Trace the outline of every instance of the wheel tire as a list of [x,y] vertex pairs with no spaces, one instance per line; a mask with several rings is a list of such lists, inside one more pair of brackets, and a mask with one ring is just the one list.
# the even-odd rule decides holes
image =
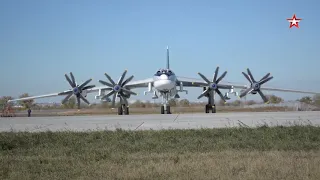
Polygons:
[[125,115],[129,115],[129,107],[125,107]]
[[214,107],[212,109],[212,113],[216,113],[216,106],[214,104]]
[[171,111],[170,106],[167,106],[167,114],[171,114]]
[[123,114],[123,110],[121,105],[119,108],[118,106],[118,115],[122,115]]
[[209,106],[208,103],[205,107],[205,113],[209,113]]
[[164,106],[161,106],[161,114],[164,114]]

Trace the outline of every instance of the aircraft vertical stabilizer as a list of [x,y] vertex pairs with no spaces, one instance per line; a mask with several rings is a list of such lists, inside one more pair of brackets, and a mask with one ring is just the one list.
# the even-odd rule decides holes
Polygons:
[[167,45],[167,67],[165,68],[170,69],[169,60],[169,47]]

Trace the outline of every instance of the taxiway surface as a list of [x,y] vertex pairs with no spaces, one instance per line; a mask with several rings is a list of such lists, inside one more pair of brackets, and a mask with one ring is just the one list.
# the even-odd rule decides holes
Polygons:
[[275,126],[279,125],[288,126],[298,124],[309,124],[319,126],[320,124],[320,111],[305,112],[299,111],[301,112],[252,112],[204,114],[205,113],[183,114],[179,114],[163,115],[159,114],[145,115],[126,115],[120,116],[116,115],[90,116],[73,116],[41,117],[26,117],[4,118],[0,118],[0,131],[27,131],[34,132],[51,130],[49,131],[63,131],[67,130],[74,131],[99,130],[114,130],[118,128],[126,130],[146,130],[151,129],[155,130],[166,129],[186,129],[209,128],[217,128],[243,126],[255,127],[264,125]]

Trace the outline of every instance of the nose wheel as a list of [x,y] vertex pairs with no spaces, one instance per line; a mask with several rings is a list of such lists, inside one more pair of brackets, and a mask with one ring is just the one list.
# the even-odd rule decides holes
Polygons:
[[161,108],[161,114],[171,114],[170,106],[166,106],[162,105]]
[[216,107],[214,103],[214,105],[208,104],[205,106],[205,113],[209,113],[211,109],[212,113],[216,113]]
[[124,104],[119,107],[118,108],[118,115],[129,115],[129,107]]

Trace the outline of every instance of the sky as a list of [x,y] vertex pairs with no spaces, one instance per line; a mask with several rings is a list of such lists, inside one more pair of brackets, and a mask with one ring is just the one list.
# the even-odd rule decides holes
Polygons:
[[[319,26],[316,12],[320,7],[320,1],[312,0],[301,1],[275,0],[264,1],[244,0],[217,1],[213,0],[177,0],[173,1],[167,0],[156,1],[144,0],[98,0],[94,1],[76,0],[32,0],[28,1],[18,0],[1,0],[0,5],[0,59],[1,63],[0,80],[1,84],[0,96],[8,95],[16,97],[26,92],[32,95],[39,95],[58,92],[69,89],[69,85],[65,79],[64,74],[72,71],[78,83],[85,82],[88,78],[93,78],[92,84],[99,85],[98,80],[106,80],[104,73],[108,72],[116,81],[124,70],[128,69],[127,75],[135,75],[134,80],[149,78],[160,68],[166,67],[166,46],[170,46],[170,68],[179,76],[198,78],[199,71],[211,79],[216,67],[220,65],[220,74],[227,69],[228,73],[224,80],[246,84],[248,83],[241,72],[250,68],[254,76],[259,79],[269,72],[275,77],[264,86],[295,89],[320,92],[320,80],[319,76],[320,60],[320,45]],[[180,93],[182,98],[195,100],[201,92],[201,88],[189,88],[189,94]],[[265,94],[275,94],[291,101],[301,97],[305,94],[269,92]],[[287,19],[294,15],[302,19],[299,29],[294,27],[290,29]],[[136,98],[151,100],[151,95],[144,96],[140,95],[145,89],[136,89],[139,94]],[[62,98],[48,98],[40,101],[58,101]],[[89,101],[93,101],[94,94],[89,96]],[[257,94],[254,98],[260,99]]]

